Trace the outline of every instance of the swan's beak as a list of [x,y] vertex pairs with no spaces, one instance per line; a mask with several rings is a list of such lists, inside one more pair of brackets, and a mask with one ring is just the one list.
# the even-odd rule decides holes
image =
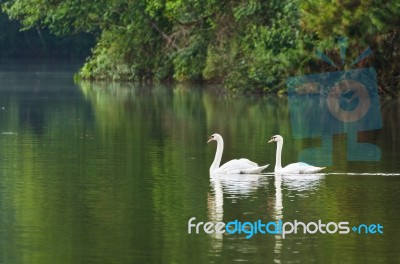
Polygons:
[[272,139],[267,142],[270,143],[274,141],[273,139]]
[[207,142],[208,143],[212,141],[214,139],[210,136]]

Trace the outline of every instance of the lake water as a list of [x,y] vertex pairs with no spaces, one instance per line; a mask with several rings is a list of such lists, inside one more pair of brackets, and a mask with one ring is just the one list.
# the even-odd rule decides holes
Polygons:
[[[359,141],[375,144],[382,151],[379,161],[348,161],[345,134],[334,135],[331,153],[332,163],[323,174],[299,176],[275,176],[272,172],[275,160],[275,145],[266,143],[273,134],[284,136],[283,165],[297,161],[301,151],[321,145],[321,139],[293,139],[287,98],[273,98],[229,97],[216,92],[210,87],[191,87],[187,85],[138,87],[130,84],[74,83],[73,72],[77,68],[69,65],[47,66],[22,64],[0,66],[0,263],[234,263],[395,263],[400,261],[400,165],[399,160],[400,100],[381,100],[383,128],[359,134]],[[245,234],[188,234],[188,222],[194,216],[197,222],[263,221],[304,222],[348,222],[349,227],[374,224],[383,225],[383,234],[359,234],[351,230],[348,234],[299,233],[286,235],[256,234],[248,240]],[[261,164],[271,164],[264,175],[241,175],[210,177],[209,171],[216,149],[216,142],[206,143],[208,136],[215,132],[221,133],[225,141],[223,161],[241,157],[249,158]]]

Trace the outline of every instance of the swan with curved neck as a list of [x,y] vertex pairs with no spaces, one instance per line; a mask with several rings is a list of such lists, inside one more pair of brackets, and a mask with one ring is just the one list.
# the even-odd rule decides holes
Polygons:
[[268,143],[275,142],[273,141],[277,142],[276,157],[276,161],[275,165],[274,172],[278,173],[299,174],[303,174],[316,173],[326,168],[324,167],[319,167],[313,166],[303,162],[293,163],[288,165],[283,168],[282,167],[281,163],[281,159],[283,144],[283,137],[279,135],[274,135],[276,136],[272,136]]
[[210,168],[210,174],[258,174],[270,165],[258,166],[258,164],[247,159],[235,159],[227,162],[220,167],[221,160],[224,146],[224,142],[222,136],[218,134],[214,134],[209,137],[207,143],[213,141],[217,141],[217,148],[214,160]]

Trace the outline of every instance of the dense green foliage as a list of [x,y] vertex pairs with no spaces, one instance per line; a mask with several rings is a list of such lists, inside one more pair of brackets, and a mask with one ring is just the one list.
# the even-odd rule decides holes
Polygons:
[[357,67],[372,65],[378,70],[381,89],[391,93],[398,90],[399,67],[397,62],[400,55],[398,48],[400,42],[398,24],[400,17],[400,1],[379,1],[367,0],[363,1],[275,0],[266,1],[256,0],[244,1],[222,0],[177,0],[173,1],[151,0],[128,1],[124,0],[80,1],[75,0],[55,1],[29,0],[11,0],[3,2],[3,9],[11,18],[20,20],[25,28],[46,27],[58,35],[74,34],[80,32],[94,32],[98,34],[97,43],[90,58],[79,73],[83,78],[145,81],[152,80],[204,81],[222,83],[233,91],[246,92],[276,92],[284,87],[284,82],[287,77],[299,74],[321,72],[321,70],[333,70],[313,56],[316,48],[322,49],[336,61],[340,61],[337,43],[338,37],[347,37],[349,41],[347,65],[370,45],[376,54],[373,58],[361,62]]
[[[374,52],[374,56],[361,62],[356,66],[361,67],[369,65],[375,67],[378,72],[379,89],[383,92],[393,94],[399,90],[400,66],[398,62],[400,58],[400,52],[399,48],[400,40],[400,31],[398,26],[400,22],[400,1],[374,1],[370,0],[366,1],[335,1],[325,2],[313,0],[302,1],[300,8],[302,11],[302,29],[306,30],[305,34],[316,36],[315,45],[325,48],[325,50],[333,50],[333,44],[336,44],[335,37],[340,36],[348,37],[349,45],[346,63],[349,65],[366,47],[370,46]],[[339,53],[336,46],[336,52],[330,52],[329,56],[337,59],[335,61],[340,62]]]

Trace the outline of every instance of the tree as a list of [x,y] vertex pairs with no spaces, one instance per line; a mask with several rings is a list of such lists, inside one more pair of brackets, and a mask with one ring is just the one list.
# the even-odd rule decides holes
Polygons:
[[373,60],[363,61],[364,65],[374,65],[378,71],[381,89],[387,92],[398,90],[396,79],[399,74],[398,57],[399,31],[397,27],[399,21],[400,9],[398,1],[334,1],[308,0],[304,1],[292,0],[249,1],[239,0],[176,0],[172,1],[156,0],[110,0],[90,1],[66,0],[62,1],[22,0],[5,0],[3,8],[11,18],[18,19],[25,28],[47,27],[55,34],[62,35],[80,32],[90,32],[96,34],[97,42],[92,54],[80,72],[81,77],[89,79],[109,79],[142,81],[157,80],[202,81],[221,83],[230,90],[244,93],[248,92],[273,93],[285,90],[285,81],[287,77],[329,68],[318,61],[315,56],[316,48],[323,49],[336,60],[340,60],[338,52],[334,52],[338,37],[347,37],[349,41],[348,58],[353,58],[370,45],[375,53]]
[[331,57],[335,58],[336,62],[340,60],[338,52],[332,52],[337,44],[336,38],[341,37],[346,37],[349,42],[349,47],[347,53],[347,65],[359,55],[366,48],[370,45],[375,55],[355,66],[363,67],[369,65],[374,66],[378,72],[378,76],[379,86],[382,92],[392,94],[394,97],[399,88],[398,80],[400,76],[400,67],[398,63],[400,56],[399,43],[400,45],[400,32],[398,25],[400,22],[400,1],[375,1],[371,0],[359,1],[331,1],[307,0],[300,3],[302,29],[309,35],[314,37],[314,47],[320,47],[328,51]]

